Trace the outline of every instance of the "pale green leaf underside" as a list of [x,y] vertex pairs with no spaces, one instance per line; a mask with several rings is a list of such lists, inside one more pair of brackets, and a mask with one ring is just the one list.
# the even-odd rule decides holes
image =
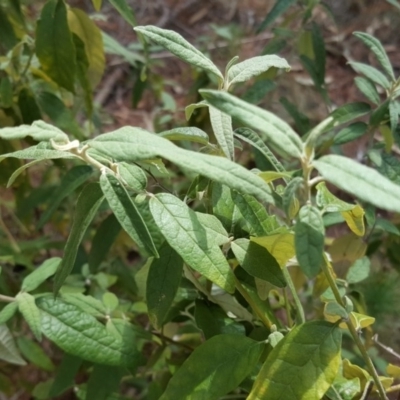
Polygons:
[[30,294],[25,292],[20,292],[16,297],[18,304],[19,311],[20,311],[36,338],[40,341],[42,337],[41,330],[40,312],[35,302],[35,298]]
[[169,382],[166,390],[159,400],[218,400],[224,395],[237,387],[245,377],[249,375],[255,366],[260,356],[263,344],[243,336],[231,334],[224,334],[215,336],[205,342],[194,351],[173,376]]
[[77,356],[85,360],[95,363],[116,366],[128,366],[134,364],[135,360],[135,348],[134,344],[117,340],[116,336],[108,332],[103,324],[96,320],[96,318],[85,313],[75,306],[51,297],[46,297],[38,300],[38,305],[41,311],[41,315],[42,333],[67,353]]
[[300,139],[289,125],[274,114],[242,100],[226,92],[213,90],[200,90],[201,94],[208,103],[236,119],[247,126],[260,131],[269,145],[271,145],[284,155],[299,158],[301,157],[302,149],[302,143]]
[[234,277],[229,265],[218,245],[214,241],[210,241],[206,231],[199,221],[195,212],[184,203],[174,196],[167,193],[160,193],[150,199],[150,208],[155,222],[169,244],[183,259],[188,265],[228,292],[234,292]]
[[210,105],[209,110],[210,119],[214,134],[220,147],[225,155],[228,159],[233,160],[234,158],[234,146],[232,124],[232,120],[231,116],[223,113]]
[[164,47],[182,60],[207,71],[215,75],[223,81],[223,75],[210,59],[209,59],[187,41],[179,34],[173,31],[163,29],[153,26],[140,26],[133,29],[152,40],[156,43]]
[[51,276],[55,274],[58,267],[62,259],[58,257],[53,257],[45,261],[31,273],[25,277],[22,283],[21,290],[28,292],[34,290],[47,279]]
[[158,157],[162,157],[174,163],[185,170],[202,175],[210,179],[227,185],[239,191],[254,195],[262,201],[273,203],[273,200],[269,186],[260,178],[239,165],[232,162],[222,157],[218,157],[182,149],[165,139],[139,128],[124,127],[116,131],[101,135],[88,143],[89,146],[119,161],[135,162],[136,161],[153,159]]
[[247,399],[252,400],[320,400],[333,382],[337,374],[340,363],[341,331],[336,325],[323,321],[314,321],[297,326],[286,335],[271,352],[257,377],[251,392]]
[[232,66],[229,70],[228,75],[229,83],[230,85],[241,82],[244,82],[265,72],[271,67],[280,68],[288,70],[290,69],[290,66],[285,59],[275,55],[265,55],[254,57],[249,59]]
[[400,187],[373,169],[348,158],[337,155],[326,155],[312,163],[315,167],[326,180],[341,189],[379,208],[400,213]]
[[181,127],[175,128],[170,130],[161,132],[156,134],[167,139],[174,141],[186,141],[197,142],[207,146],[209,139],[207,133],[200,129],[196,127]]
[[6,324],[2,324],[0,327],[0,359],[12,364],[24,366],[22,365],[26,365],[25,359],[24,361],[19,353],[17,349],[12,335]]

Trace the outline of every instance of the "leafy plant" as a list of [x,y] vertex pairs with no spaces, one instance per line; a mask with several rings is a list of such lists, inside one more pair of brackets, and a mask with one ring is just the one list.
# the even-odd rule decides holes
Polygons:
[[[383,400],[399,387],[391,385],[398,376],[398,367],[380,361],[378,370],[371,355],[373,317],[369,316],[356,284],[368,278],[373,250],[368,244],[370,237],[383,241],[386,234],[399,235],[396,226],[384,218],[377,224],[375,207],[387,212],[400,213],[400,187],[396,181],[399,162],[390,152],[396,136],[398,113],[398,81],[380,41],[365,33],[355,33],[376,56],[384,72],[364,64],[352,63],[352,67],[364,77],[357,78],[358,86],[375,108],[366,103],[349,103],[331,112],[324,121],[300,135],[286,122],[274,114],[230,94],[235,84],[248,81],[272,68],[290,71],[289,63],[275,55],[263,55],[240,62],[237,56],[227,64],[224,73],[208,58],[177,33],[152,26],[139,26],[134,29],[145,39],[161,45],[186,62],[204,70],[216,84],[216,89],[199,90],[203,100],[186,108],[187,119],[199,107],[208,109],[216,143],[198,127],[182,127],[154,134],[138,127],[125,127],[91,138],[69,137],[63,130],[42,121],[0,129],[1,140],[24,140],[19,149],[1,154],[1,160],[33,160],[27,164],[20,164],[10,178],[9,186],[29,168],[46,161],[69,167],[57,188],[44,193],[51,196],[48,207],[39,217],[38,229],[42,229],[68,196],[85,183],[75,203],[67,242],[53,245],[51,254],[36,251],[20,284],[6,289],[0,298],[6,305],[0,312],[0,359],[19,365],[26,364],[21,355],[45,370],[54,370],[54,365],[19,323],[24,320],[37,341],[50,340],[65,353],[53,378],[36,386],[32,394],[41,399],[54,398],[74,385],[80,399],[124,399],[117,394],[120,381],[136,387],[143,399],[219,399],[229,395],[251,399],[364,399],[371,391]],[[2,287],[6,287],[8,265],[26,261],[23,256],[33,249],[17,243],[2,221],[2,230],[10,245],[2,247],[3,279]],[[341,154],[341,145],[364,135],[370,135],[369,162],[362,164]],[[146,261],[133,275],[120,256],[107,257],[113,242],[133,247]],[[241,140],[256,149],[270,168],[249,170],[235,162]],[[173,181],[166,178],[165,161],[176,165],[168,170],[184,175]],[[324,69],[316,74],[315,85],[324,97]],[[327,228],[343,223],[340,236],[332,240]],[[53,75],[61,87],[68,81],[73,89],[69,74]],[[75,385],[74,376],[83,372],[90,375],[85,384]],[[288,7],[276,7],[264,26]],[[342,200],[337,188],[349,194],[356,202]],[[374,143],[375,130],[380,130],[385,143]],[[62,2],[50,0],[45,7],[64,7]],[[383,86],[387,98],[382,99],[375,85]],[[155,181],[157,189],[150,191],[148,180]],[[46,288],[49,279],[53,280],[53,293]],[[124,1],[114,3],[126,13]],[[17,327],[13,335],[7,326]]]

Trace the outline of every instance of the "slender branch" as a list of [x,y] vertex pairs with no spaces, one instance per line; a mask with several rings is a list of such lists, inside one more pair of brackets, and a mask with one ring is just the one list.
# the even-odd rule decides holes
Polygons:
[[305,315],[303,307],[299,298],[295,287],[292,279],[288,270],[286,266],[282,269],[283,273],[294,301],[296,310],[297,311],[296,318],[296,323],[301,324],[305,323]]
[[[366,349],[360,338],[356,329],[352,323],[350,319],[345,322],[367,366],[369,372],[372,377],[379,394],[380,398],[383,400],[388,400],[384,389],[382,383],[379,378],[378,374]],[[332,275],[328,267],[326,262],[322,262],[322,268],[324,273],[328,281],[337,303],[344,307],[345,305],[341,296],[335,280]]]
[[375,343],[380,347],[398,359],[400,359],[400,354],[396,352],[390,347],[389,347],[378,341],[378,336],[379,335],[375,334],[372,339],[374,343]]
[[15,298],[8,296],[0,294],[0,302],[4,302],[11,303],[15,301]]
[[192,351],[195,349],[190,346],[184,343],[178,342],[170,338],[165,336],[159,332],[156,331],[152,331],[152,334],[158,337],[163,341],[179,346],[191,351]]

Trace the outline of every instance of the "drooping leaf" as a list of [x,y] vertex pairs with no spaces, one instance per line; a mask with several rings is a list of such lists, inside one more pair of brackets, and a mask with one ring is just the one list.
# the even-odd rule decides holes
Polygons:
[[56,294],[72,270],[76,259],[78,248],[90,223],[104,199],[103,194],[98,183],[90,183],[85,186],[78,198],[74,217],[70,233],[64,249],[64,253],[62,261],[59,266],[55,278],[54,290]]
[[132,9],[131,8],[126,0],[110,0],[110,2],[126,21],[133,26],[137,25],[136,19]]
[[278,344],[269,355],[256,379],[247,400],[320,400],[333,382],[339,369],[340,363],[341,335],[340,329],[334,324],[323,321],[313,321],[294,327]]
[[211,106],[210,105],[209,110],[210,119],[214,134],[216,138],[218,143],[226,157],[230,160],[234,160],[234,147],[232,125],[232,118],[228,115]]
[[222,81],[223,80],[223,76],[219,69],[212,63],[213,62],[188,42],[179,34],[173,31],[163,29],[153,26],[140,26],[134,28],[136,32],[140,33],[144,36],[150,39],[169,50],[172,53],[183,60],[189,63],[215,75]]
[[54,371],[54,365],[52,361],[48,355],[44,351],[41,346],[40,346],[32,340],[24,336],[17,337],[17,344],[19,349],[24,357],[31,363],[37,366],[43,370],[50,372]]
[[325,179],[339,188],[352,194],[360,199],[365,201],[380,208],[396,212],[400,212],[400,186],[395,184],[373,169],[346,157],[335,155],[327,155],[313,162],[314,165]]
[[183,260],[176,251],[165,242],[159,251],[160,259],[154,259],[150,265],[147,281],[146,292],[146,300],[150,319],[157,330],[161,327],[168,312],[172,304],[180,284],[183,268]]
[[263,344],[243,336],[228,334],[214,336],[205,342],[192,353],[170,380],[166,390],[159,400],[172,400],[199,399],[216,400],[234,389],[250,374],[257,363],[263,347]]
[[195,213],[184,203],[174,196],[167,193],[160,193],[151,198],[150,203],[150,208],[155,222],[169,244],[183,259],[187,264],[210,280],[229,292],[234,292],[234,277],[229,265],[217,244],[209,242],[205,228],[200,223]]
[[261,56],[253,57],[244,61],[234,65],[229,69],[228,76],[229,87],[234,84],[241,82],[245,82],[265,72],[272,67],[290,70],[290,66],[285,59],[275,55],[265,55]]
[[350,64],[353,69],[357,72],[364,75],[367,78],[373,82],[381,86],[386,89],[390,89],[390,83],[389,81],[384,74],[374,67],[370,66],[369,65],[357,62],[350,62],[347,64]]
[[245,238],[241,239],[238,239],[232,242],[232,250],[240,265],[251,275],[255,277],[269,282],[278,287],[286,287],[286,282],[283,273],[276,259],[270,254],[266,248]]
[[143,219],[134,202],[130,197],[128,193],[120,181],[113,174],[102,173],[100,180],[101,188],[115,216],[123,228],[137,245],[153,256],[158,257],[158,253],[153,242],[144,220]]
[[103,74],[105,66],[105,59],[103,43],[101,32],[97,26],[87,14],[81,10],[76,8],[68,8],[68,22],[70,30],[80,38],[84,44],[84,48],[87,58],[88,64],[87,76],[91,84],[92,88],[96,87],[100,80]]
[[134,345],[130,342],[126,342],[119,340],[112,334],[107,331],[105,326],[95,319],[96,318],[85,313],[75,306],[66,303],[59,299],[55,299],[51,297],[41,297],[37,303],[41,311],[41,321],[42,331],[45,336],[66,352],[91,362],[101,364],[113,366],[121,366],[128,367],[136,363],[136,355],[137,351]]
[[269,26],[282,14],[292,5],[295,3],[295,0],[276,0],[276,1],[273,7],[261,24],[257,30],[257,32],[260,32],[264,30]]
[[44,72],[58,84],[71,92],[74,92],[74,83],[76,70],[75,55],[75,50],[72,39],[72,36],[68,26],[67,17],[67,9],[64,0],[49,0],[43,7],[40,18],[37,23],[36,36],[36,52]]
[[21,366],[26,365],[26,361],[22,359],[17,349],[12,335],[6,324],[2,324],[0,327],[0,359],[12,364],[19,365]]
[[354,32],[353,34],[363,42],[372,51],[383,68],[392,81],[396,81],[391,63],[384,48],[379,40],[365,32]]
[[40,312],[35,302],[35,298],[30,294],[25,292],[20,292],[16,297],[16,301],[18,302],[18,306],[19,310],[23,316],[38,341],[41,341],[42,337],[40,316]]
[[355,205],[351,210],[342,211],[341,213],[352,232],[359,236],[364,236],[365,233],[364,216],[365,213],[363,208],[359,205]]
[[48,149],[43,146],[43,143],[36,146],[32,146],[22,150],[18,150],[14,152],[0,155],[0,161],[8,157],[12,158],[23,159],[34,159],[39,162],[44,160],[65,158],[68,159],[77,157],[68,152],[64,151]]
[[158,133],[158,135],[167,139],[174,141],[187,141],[196,142],[205,145],[207,145],[209,141],[209,138],[206,132],[196,127],[180,127]]
[[288,124],[273,114],[256,106],[250,104],[226,92],[213,90],[200,90],[201,95],[208,103],[236,119],[242,123],[252,128],[260,131],[268,142],[272,145],[281,153],[285,155],[297,158],[301,158],[302,145],[301,140]]
[[153,159],[157,157],[161,157],[165,158],[186,170],[202,175],[210,179],[227,185],[242,192],[254,195],[259,199],[273,204],[273,200],[270,189],[266,183],[259,177],[240,166],[222,157],[218,157],[182,149],[165,139],[139,128],[131,128],[125,127],[113,132],[101,135],[94,140],[88,142],[89,146],[119,161],[125,161],[129,162],[136,161]]
[[26,276],[23,280],[21,288],[22,291],[29,292],[34,290],[46,280],[55,274],[58,267],[62,259],[58,257],[54,257],[46,260],[38,267],[32,272]]
[[50,219],[52,215],[66,197],[76,190],[80,186],[92,175],[93,171],[92,167],[87,165],[80,165],[72,168],[64,175],[60,182],[59,188],[56,191],[54,196],[50,200],[47,208],[43,214],[42,214],[38,223],[38,229],[42,228],[46,222]]
[[55,374],[55,377],[48,395],[51,397],[61,396],[60,395],[75,384],[75,377],[78,372],[81,365],[83,361],[81,358],[65,353],[59,366]]
[[305,205],[300,209],[298,217],[295,227],[295,240],[296,256],[302,270],[308,278],[312,278],[316,276],[320,270],[323,261],[324,241],[324,237],[325,229],[321,215],[317,208],[310,205]]
[[88,256],[88,260],[89,268],[92,273],[95,273],[100,265],[105,259],[107,254],[115,240],[117,236],[121,230],[121,226],[114,214],[110,214],[102,223],[98,228],[94,236],[91,244],[91,248]]

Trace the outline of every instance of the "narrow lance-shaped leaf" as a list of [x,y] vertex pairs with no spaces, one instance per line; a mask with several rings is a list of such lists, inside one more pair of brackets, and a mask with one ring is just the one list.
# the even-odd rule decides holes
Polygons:
[[41,341],[42,337],[41,326],[41,322],[40,311],[36,305],[34,297],[30,294],[25,292],[20,292],[16,297],[16,301],[18,302],[18,306],[19,310],[23,316],[38,341]]
[[150,208],[155,222],[169,244],[183,259],[188,265],[227,291],[232,293],[234,290],[234,277],[229,265],[222,252],[216,244],[208,240],[206,229],[200,223],[195,213],[184,203],[174,196],[166,193],[160,193],[150,199]]
[[4,306],[2,310],[0,312],[0,325],[2,325],[6,323],[10,318],[12,318],[18,309],[18,303],[15,301]]
[[362,77],[355,77],[354,81],[358,89],[366,96],[368,100],[377,105],[380,103],[380,96],[375,86],[371,81],[366,78]]
[[232,118],[228,115],[222,112],[211,106],[209,108],[210,119],[214,134],[220,147],[225,155],[228,159],[233,160],[234,158],[234,147],[232,125]]
[[125,342],[116,338],[116,336],[108,332],[105,326],[99,322],[96,318],[83,312],[73,305],[64,303],[62,300],[51,297],[43,297],[38,300],[37,304],[41,311],[41,321],[42,331],[45,336],[66,352],[70,354],[75,355],[85,360],[100,364],[115,366],[123,366],[128,367],[135,363],[136,353],[136,349],[131,342]]
[[45,261],[31,273],[25,277],[22,283],[21,290],[27,292],[33,291],[39,286],[47,279],[56,273],[57,268],[61,261],[61,258],[57,257],[53,257]]
[[234,389],[250,374],[257,363],[264,345],[244,336],[231,334],[221,334],[213,337],[205,342],[194,351],[173,376],[160,400],[176,400],[197,399],[217,400]]
[[31,339],[25,336],[21,336],[17,338],[17,344],[23,356],[31,363],[46,371],[50,372],[54,371],[55,368],[53,363],[49,356],[45,352],[42,347]]
[[131,8],[126,0],[110,0],[110,2],[114,7],[128,23],[135,27],[136,23],[137,25],[135,16]]
[[257,31],[258,32],[260,32],[264,30],[269,26],[282,14],[292,5],[297,1],[294,0],[276,0],[276,1],[270,12],[269,12],[264,20],[261,24]]
[[100,178],[100,184],[103,192],[115,216],[123,228],[137,245],[141,248],[145,250],[150,254],[158,258],[158,253],[144,220],[143,219],[135,204],[122,184],[114,175],[103,173]]
[[161,327],[174,299],[180,284],[183,268],[183,260],[176,251],[165,242],[160,250],[160,259],[153,259],[150,266],[147,279],[146,294],[147,305],[150,319],[157,330]]
[[85,165],[77,166],[70,169],[62,179],[61,179],[59,187],[54,196],[50,200],[49,198],[48,207],[41,217],[38,223],[38,229],[42,228],[45,223],[50,219],[52,215],[62,202],[65,198],[73,192],[81,185],[92,175],[93,171],[92,167]]
[[46,74],[52,78],[58,84],[71,92],[74,92],[74,82],[76,69],[75,56],[75,50],[72,39],[72,36],[68,26],[67,17],[67,9],[63,0],[49,0],[43,7],[39,21],[37,22],[36,39],[36,52],[42,67]]
[[389,81],[384,74],[377,69],[369,65],[357,62],[349,62],[349,63],[354,70],[359,73],[362,74],[369,79],[379,85],[386,89],[390,89],[390,83]]
[[228,74],[228,78],[229,86],[238,83],[247,81],[265,72],[272,67],[290,70],[290,66],[285,59],[275,55],[265,55],[254,57],[249,59],[232,66],[229,70]]
[[158,135],[172,141],[187,141],[200,143],[204,145],[207,145],[209,141],[209,138],[206,132],[196,127],[180,127],[158,133]]
[[81,242],[88,227],[101,204],[104,198],[102,191],[97,183],[90,183],[85,186],[80,195],[77,202],[76,209],[70,233],[64,251],[64,255],[61,263],[56,273],[54,288],[56,294],[71,271],[74,265],[78,249]]
[[250,400],[320,400],[333,382],[338,372],[340,364],[341,332],[337,325],[323,321],[313,321],[295,327],[281,340],[268,356],[257,377],[250,394],[246,399]]
[[310,205],[305,205],[300,209],[297,221],[295,227],[295,246],[297,259],[301,268],[307,277],[312,278],[316,276],[320,270],[323,261],[324,247],[324,235],[325,231],[322,218],[318,209]]
[[96,139],[88,142],[89,146],[118,161],[126,161],[128,162],[153,159],[157,157],[163,157],[188,171],[202,175],[210,179],[227,185],[239,191],[253,195],[262,201],[273,203],[270,187],[259,177],[239,165],[224,158],[181,149],[166,139],[157,136],[139,128],[135,128],[125,127],[109,133],[98,136]]
[[370,49],[375,55],[377,59],[385,71],[392,81],[396,81],[391,63],[385,50],[380,41],[374,37],[364,32],[354,32],[353,34],[362,41],[365,45],[369,47]]
[[19,353],[17,349],[12,335],[6,324],[2,324],[0,327],[0,359],[12,364],[24,366],[22,365],[26,365],[25,359],[24,361]]
[[133,29],[167,49],[182,60],[207,71],[217,76],[222,82],[223,76],[217,67],[213,64],[211,60],[204,55],[187,41],[180,35],[174,31],[162,29],[154,26],[140,26]]
[[238,239],[232,242],[232,250],[240,265],[251,275],[255,277],[269,282],[278,287],[286,287],[286,282],[282,270],[274,257],[270,254],[266,248],[245,238],[241,239]]
[[290,126],[278,117],[271,113],[258,107],[245,102],[227,92],[211,90],[200,90],[201,94],[208,103],[236,119],[242,123],[254,129],[261,131],[268,142],[275,147],[278,151],[284,155],[300,158],[302,151],[302,143],[300,139]]
[[313,162],[314,165],[325,179],[339,188],[354,195],[356,197],[380,208],[400,213],[400,186],[395,184],[385,177],[373,169],[348,158],[336,155],[327,155]]

